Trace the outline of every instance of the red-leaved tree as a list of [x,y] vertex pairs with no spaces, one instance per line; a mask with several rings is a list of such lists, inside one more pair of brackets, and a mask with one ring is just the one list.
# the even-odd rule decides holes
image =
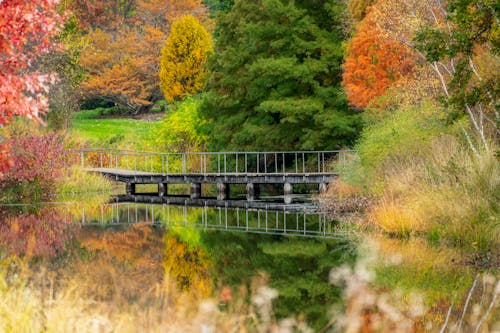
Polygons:
[[[56,6],[59,0],[0,0],[0,127],[7,125],[15,115],[22,115],[32,119],[40,120],[40,115],[47,111],[48,103],[45,95],[48,91],[49,85],[55,81],[55,75],[42,74],[32,70],[35,61],[38,56],[53,47],[52,37],[58,32],[63,18],[56,12]],[[0,179],[11,162],[8,157],[8,147],[0,142]]]

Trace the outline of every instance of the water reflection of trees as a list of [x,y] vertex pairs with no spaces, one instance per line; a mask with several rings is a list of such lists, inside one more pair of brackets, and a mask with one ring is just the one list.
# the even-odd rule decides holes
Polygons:
[[43,208],[26,211],[21,211],[0,209],[0,239],[1,249],[7,253],[25,257],[42,256],[48,255],[55,256],[63,252],[65,246],[73,237],[75,226],[66,220],[63,214],[55,210],[48,208]]
[[276,317],[284,318],[301,311],[313,328],[318,329],[325,327],[329,320],[328,308],[332,305],[341,303],[341,290],[331,285],[328,278],[331,268],[350,262],[354,262],[356,255],[355,245],[347,240],[334,240],[302,239],[287,237],[218,232],[208,232],[203,234],[202,239],[203,246],[208,249],[215,265],[213,268],[216,279],[215,283],[219,285],[228,284],[235,288],[249,283],[258,272],[266,272],[269,278],[269,286],[277,290],[279,295],[276,301]]
[[85,227],[81,229],[77,237],[81,250],[84,254],[79,261],[73,264],[73,274],[79,276],[79,283],[85,285],[88,292],[98,299],[108,301],[123,297],[127,302],[142,298],[142,295],[151,295],[151,289],[157,287],[163,278],[163,230],[143,225],[134,225],[129,227],[116,229]]
[[178,288],[182,291],[189,291],[190,294],[197,296],[205,297],[209,296],[212,290],[213,283],[210,274],[210,268],[211,264],[210,259],[202,248],[198,246],[189,246],[188,243],[180,241],[176,235],[171,234],[167,234],[165,238],[165,259],[164,264],[166,276],[175,280]]

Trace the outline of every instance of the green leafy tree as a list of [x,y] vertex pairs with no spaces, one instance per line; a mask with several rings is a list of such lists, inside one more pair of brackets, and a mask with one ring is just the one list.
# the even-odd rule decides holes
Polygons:
[[161,87],[166,99],[170,102],[190,94],[198,93],[204,87],[206,75],[205,66],[207,60],[208,54],[213,51],[211,36],[196,18],[190,15],[186,15],[172,25],[172,30],[162,51],[160,62],[160,72],[159,72]]
[[230,11],[234,4],[234,0],[203,0],[203,4],[208,7],[212,15],[215,16],[218,12],[223,11],[221,12],[226,12]]
[[351,143],[357,132],[358,117],[349,111],[341,85],[341,65],[343,52],[341,44],[344,37],[340,16],[346,9],[336,1],[288,1],[261,0],[257,1],[236,1],[232,11],[220,17],[218,29],[220,34],[216,46],[216,53],[211,62],[207,97],[202,108],[203,116],[213,120],[214,149],[241,149],[245,148],[260,149],[298,149],[337,148]]
[[455,120],[467,116],[472,126],[472,133],[462,127],[471,149],[478,153],[478,148],[491,149],[490,141],[494,141],[500,133],[498,126],[500,119],[498,112],[499,105],[500,79],[499,74],[500,62],[499,58],[500,40],[500,18],[498,1],[492,0],[449,0],[446,6],[440,5],[441,14],[446,17],[445,25],[434,27],[423,27],[417,34],[415,38],[416,49],[423,53],[439,77],[444,94],[446,105],[451,111],[451,118]]

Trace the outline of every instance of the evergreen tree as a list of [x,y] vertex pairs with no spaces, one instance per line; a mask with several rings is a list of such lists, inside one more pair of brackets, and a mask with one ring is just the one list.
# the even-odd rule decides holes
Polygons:
[[213,49],[211,37],[208,32],[196,18],[190,15],[186,15],[172,25],[172,30],[162,50],[159,75],[160,79],[160,85],[167,101],[172,102],[187,95],[194,94],[202,90],[205,84],[205,67],[208,55]]
[[202,109],[203,115],[213,121],[214,149],[305,149],[336,148],[351,144],[358,131],[359,117],[348,110],[346,99],[341,86],[342,41],[344,37],[341,17],[345,11],[341,1],[335,0],[258,0],[254,1],[236,1],[232,10],[219,18],[219,37],[216,44],[216,53],[211,62],[207,94]]

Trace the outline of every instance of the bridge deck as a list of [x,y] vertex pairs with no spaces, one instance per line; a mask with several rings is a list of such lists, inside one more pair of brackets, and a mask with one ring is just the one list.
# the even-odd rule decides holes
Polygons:
[[85,171],[99,173],[113,180],[127,183],[146,184],[175,183],[208,183],[215,184],[219,183],[238,184],[256,183],[257,184],[282,184],[286,183],[293,184],[311,184],[332,183],[337,177],[337,173],[239,173],[190,173],[168,174],[112,168],[86,168]]

